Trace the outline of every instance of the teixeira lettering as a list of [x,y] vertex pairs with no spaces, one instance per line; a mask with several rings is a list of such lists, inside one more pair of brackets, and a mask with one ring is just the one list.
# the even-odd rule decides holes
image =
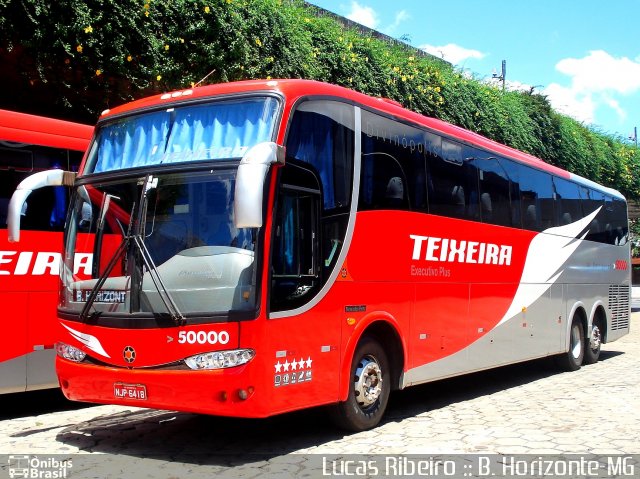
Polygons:
[[[16,251],[0,251],[0,275],[32,275],[36,276],[43,275],[59,275],[60,271],[61,254],[57,252],[36,252],[24,251],[20,252]],[[92,266],[92,253],[75,253],[74,274],[81,273],[90,277]]]
[[434,262],[464,263],[471,264],[484,264],[506,266],[511,265],[512,250],[512,246],[508,245],[500,245],[491,243],[443,238],[429,236],[409,235],[413,242],[413,246],[412,259]]

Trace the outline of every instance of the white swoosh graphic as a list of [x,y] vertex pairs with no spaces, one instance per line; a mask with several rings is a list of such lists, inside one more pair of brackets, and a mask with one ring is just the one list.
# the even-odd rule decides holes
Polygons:
[[110,358],[102,346],[98,338],[92,335],[80,332],[65,325],[66,324],[61,323],[71,334],[74,338],[83,344],[88,348],[98,354],[107,358]]
[[521,312],[523,307],[528,307],[545,293],[564,271],[563,266],[569,258],[581,244],[586,234],[580,238],[576,237],[588,226],[602,208],[601,206],[589,215],[575,222],[563,226],[548,228],[534,237],[529,247],[519,287],[509,308],[498,324],[502,324]]

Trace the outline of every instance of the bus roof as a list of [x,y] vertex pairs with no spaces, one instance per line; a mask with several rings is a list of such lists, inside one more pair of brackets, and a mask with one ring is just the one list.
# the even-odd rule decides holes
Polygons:
[[422,115],[402,107],[400,103],[383,98],[369,96],[344,87],[312,80],[288,79],[278,79],[276,80],[251,80],[210,85],[150,96],[103,112],[101,120],[136,110],[151,108],[214,96],[220,96],[256,92],[275,92],[283,95],[289,107],[303,97],[335,97],[350,101],[362,106],[392,115],[395,119],[426,127],[451,138],[489,151],[497,155],[503,156],[533,167],[601,190],[616,196],[623,197],[617,191],[550,164],[537,157],[487,138],[479,134],[438,119]]
[[0,109],[0,141],[6,141],[82,151],[86,150],[93,132],[92,126],[61,120]]

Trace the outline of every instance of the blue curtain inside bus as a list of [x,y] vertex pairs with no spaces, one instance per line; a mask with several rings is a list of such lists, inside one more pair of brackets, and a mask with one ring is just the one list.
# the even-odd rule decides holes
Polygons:
[[97,157],[91,172],[97,173],[118,169],[131,168],[161,164],[234,158],[242,157],[250,147],[258,143],[271,140],[277,101],[274,97],[224,102],[178,108],[131,117],[102,127],[98,136]]
[[323,189],[323,205],[326,210],[336,207],[334,188],[334,138],[333,134],[335,123],[330,117],[314,112],[296,111],[296,122],[292,123],[287,142],[287,155],[301,161],[311,164],[316,170],[320,177]]

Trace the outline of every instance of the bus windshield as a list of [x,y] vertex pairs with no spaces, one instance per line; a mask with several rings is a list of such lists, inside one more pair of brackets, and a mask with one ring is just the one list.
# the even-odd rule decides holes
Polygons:
[[[209,169],[199,172],[137,175],[124,179],[95,182],[76,187],[69,220],[62,277],[64,292],[61,298],[61,311],[80,315],[83,320],[95,314],[112,313],[145,313],[170,316],[181,321],[190,315],[228,314],[233,311],[252,311],[255,307],[255,291],[254,256],[257,228],[234,228],[233,213],[235,168]],[[83,261],[76,251],[94,251],[90,278],[78,275],[78,271],[87,269],[73,262]]]
[[121,118],[100,127],[90,152],[84,174],[158,165],[241,158],[252,145],[271,140],[279,101],[272,97],[251,97],[174,107]]

